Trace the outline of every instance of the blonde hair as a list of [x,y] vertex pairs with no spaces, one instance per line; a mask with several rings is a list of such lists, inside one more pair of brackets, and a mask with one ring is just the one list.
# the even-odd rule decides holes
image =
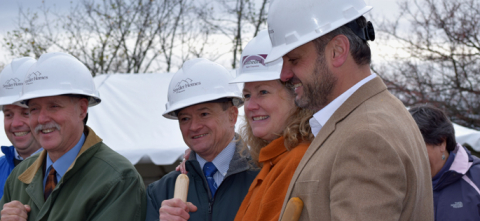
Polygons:
[[[277,136],[284,136],[284,144],[288,151],[289,151],[303,142],[310,143],[314,138],[310,128],[309,119],[314,115],[314,111],[302,108],[296,107],[294,111],[286,118],[285,128],[282,133]],[[244,140],[244,145],[242,149],[245,151],[250,147],[249,150],[252,160],[257,166],[262,167],[258,160],[261,149],[269,144],[269,142],[260,138],[254,136],[253,132],[246,115],[244,115],[245,124],[241,126],[240,131]],[[287,99],[294,99],[294,93],[292,89],[279,80],[283,87],[287,92],[289,96]]]

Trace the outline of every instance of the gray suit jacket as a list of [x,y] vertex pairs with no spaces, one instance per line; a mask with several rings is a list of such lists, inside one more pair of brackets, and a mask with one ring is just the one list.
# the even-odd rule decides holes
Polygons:
[[291,197],[299,197],[303,200],[304,205],[300,220],[359,220],[364,221],[411,220],[426,221],[433,220],[433,200],[430,170],[427,152],[422,136],[416,124],[409,113],[400,101],[387,91],[386,87],[380,78],[376,77],[361,87],[340,106],[319,132],[302,159],[290,183],[282,211],[282,215],[287,202]]

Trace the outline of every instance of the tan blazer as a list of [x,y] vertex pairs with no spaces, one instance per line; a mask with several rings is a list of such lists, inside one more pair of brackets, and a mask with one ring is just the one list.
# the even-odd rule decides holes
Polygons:
[[309,147],[296,170],[291,182],[283,206],[282,215],[288,200],[292,197],[299,197],[303,200],[304,205],[300,220],[340,220],[351,221],[355,220],[366,221],[410,220],[426,221],[433,220],[433,200],[431,179],[428,156],[422,136],[414,120],[401,102],[386,90],[386,86],[380,78],[376,77],[358,89],[332,116],[326,123]]

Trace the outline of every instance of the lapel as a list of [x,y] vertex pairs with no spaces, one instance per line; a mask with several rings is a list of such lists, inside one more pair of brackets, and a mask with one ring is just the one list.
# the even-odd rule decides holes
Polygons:
[[[38,170],[36,174],[35,173],[29,185],[24,189],[34,204],[30,206],[35,206],[38,208],[34,211],[40,211],[44,204],[45,203],[44,198],[43,191],[44,193],[43,182],[43,172],[42,170]],[[44,159],[46,154],[42,152],[39,157],[40,158]],[[34,210],[32,207],[32,211]]]
[[[360,105],[367,100],[373,96],[387,89],[385,85],[381,79],[378,76],[373,79],[362,86],[355,92],[339,107],[322,128],[314,139],[304,155],[295,172],[290,183],[284,203],[283,208],[285,208],[287,202],[291,195],[292,191],[299,176],[305,168],[307,164],[312,157],[335,130],[336,128],[336,124],[344,119],[354,110]],[[312,166],[318,166],[317,164]]]
[[[38,158],[34,161],[32,165],[27,168],[23,173],[19,175],[18,179],[22,182],[26,184],[30,184],[39,170],[41,169],[44,162],[47,154],[46,150],[43,150],[40,154]],[[97,136],[92,129],[91,129],[87,126],[86,125],[85,130],[86,138],[84,143],[76,158],[68,169],[65,175],[69,174],[68,173],[73,167],[77,161],[80,155],[81,155],[87,150],[94,145],[102,141],[102,139]],[[81,162],[84,163],[86,162]]]
[[[26,192],[32,200],[39,212],[37,217],[41,219],[46,215],[47,215],[55,199],[58,194],[58,190],[69,177],[73,176],[78,168],[81,168],[84,164],[88,162],[88,159],[78,162],[79,157],[86,152],[89,148],[102,141],[102,139],[97,136],[92,129],[87,126],[86,125],[84,133],[86,134],[86,138],[84,143],[76,158],[60,181],[59,181],[46,202],[44,199],[43,174],[43,170],[42,166],[45,161],[47,153],[45,149],[40,153],[39,157],[35,160],[31,166],[26,169],[23,173],[19,175],[18,179],[22,182],[28,185],[26,189]],[[77,164],[76,170],[72,170],[75,164]]]

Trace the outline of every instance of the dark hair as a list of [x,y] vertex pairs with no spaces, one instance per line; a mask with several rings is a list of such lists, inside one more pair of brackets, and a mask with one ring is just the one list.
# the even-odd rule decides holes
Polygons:
[[438,145],[445,141],[446,143],[446,149],[450,152],[454,150],[456,146],[455,132],[453,125],[445,113],[441,110],[435,107],[430,105],[425,104],[410,108],[409,111],[416,122],[418,126],[426,144],[434,145]]
[[[342,35],[346,36],[349,40],[350,46],[350,52],[353,58],[357,65],[365,65],[371,63],[371,51],[367,42],[359,37],[354,33],[350,27],[346,24],[330,32],[325,35],[313,40],[317,50],[317,53],[323,56],[326,44],[337,35]],[[367,22],[365,16],[361,16],[355,20],[360,29],[367,27]]]

